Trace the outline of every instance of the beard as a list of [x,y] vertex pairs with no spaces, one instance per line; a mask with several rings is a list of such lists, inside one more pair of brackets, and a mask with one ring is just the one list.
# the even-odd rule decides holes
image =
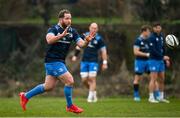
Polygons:
[[67,23],[62,22],[62,24],[61,24],[63,28],[65,28],[71,25],[70,23],[66,24]]

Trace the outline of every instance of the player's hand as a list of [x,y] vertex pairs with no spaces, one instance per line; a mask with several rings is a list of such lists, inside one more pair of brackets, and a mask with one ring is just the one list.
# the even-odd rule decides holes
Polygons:
[[77,57],[75,56],[73,56],[71,60],[74,62],[77,61]]
[[106,64],[102,64],[102,71],[106,70],[108,67],[108,65]]
[[96,33],[97,32],[90,32],[89,35],[88,35],[84,38],[89,42],[95,37]]
[[170,57],[168,56],[164,56],[163,58],[166,62],[166,60],[170,60]]
[[165,60],[165,63],[167,67],[170,67],[171,64],[169,60]]
[[61,38],[69,34],[68,31],[68,30],[70,26],[67,26],[65,30],[64,30],[62,34],[60,34],[60,36]]

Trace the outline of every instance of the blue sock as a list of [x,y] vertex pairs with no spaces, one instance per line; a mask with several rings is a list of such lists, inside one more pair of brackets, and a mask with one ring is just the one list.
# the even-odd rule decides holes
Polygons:
[[72,104],[72,87],[70,86],[65,86],[64,89],[64,93],[66,98],[67,106],[68,107],[70,107]]
[[134,91],[134,97],[140,97],[139,94],[139,92],[138,91]]
[[154,92],[154,96],[156,100],[160,95],[160,91],[159,90],[155,90]]
[[134,84],[134,97],[140,97],[139,94],[139,84]]
[[28,100],[29,99],[34,96],[42,93],[45,91],[44,88],[43,84],[41,84],[39,85],[27,92],[26,92],[25,96]]

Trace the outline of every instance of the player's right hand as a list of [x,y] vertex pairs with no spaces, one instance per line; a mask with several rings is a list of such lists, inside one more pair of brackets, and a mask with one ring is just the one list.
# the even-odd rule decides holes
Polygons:
[[106,64],[102,64],[102,68],[101,66],[102,71],[105,71],[108,67],[108,65]]
[[95,37],[96,33],[97,32],[90,32],[89,35],[88,35],[84,38],[89,42]]

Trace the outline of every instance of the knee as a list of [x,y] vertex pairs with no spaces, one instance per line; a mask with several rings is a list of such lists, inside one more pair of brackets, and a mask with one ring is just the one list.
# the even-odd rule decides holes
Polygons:
[[162,77],[160,80],[159,78],[159,83],[164,83],[164,79]]
[[52,91],[53,90],[55,86],[53,85],[45,85],[44,88],[45,91]]
[[84,78],[81,80],[83,84],[87,83],[87,79],[85,78]]
[[155,78],[151,78],[150,81],[151,85],[152,83],[155,84],[156,83],[156,79]]
[[69,84],[72,85],[74,84],[74,79],[73,78],[71,79]]
[[71,85],[71,87],[74,83],[74,81],[73,77],[69,77],[71,78],[68,78],[68,80],[66,84],[67,85]]
[[135,78],[133,82],[133,84],[138,84],[139,83],[139,79]]

